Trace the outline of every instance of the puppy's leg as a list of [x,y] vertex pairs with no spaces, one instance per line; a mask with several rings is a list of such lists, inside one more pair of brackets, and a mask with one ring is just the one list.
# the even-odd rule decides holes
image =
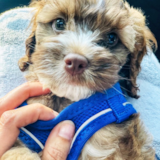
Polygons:
[[41,160],[40,156],[36,153],[34,152],[33,152],[27,148],[25,147],[14,147],[12,148],[5,153],[1,158],[1,160]]
[[152,139],[145,129],[142,122],[140,121],[138,113],[129,117],[131,118],[125,121],[120,124],[116,124],[114,123],[106,126],[101,129],[94,134],[85,145],[79,158],[79,160],[132,160],[155,160],[155,152],[153,148],[152,147]]

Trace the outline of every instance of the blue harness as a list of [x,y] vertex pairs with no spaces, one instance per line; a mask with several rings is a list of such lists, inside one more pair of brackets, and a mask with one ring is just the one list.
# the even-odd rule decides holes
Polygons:
[[[120,123],[129,118],[132,114],[136,113],[136,111],[131,104],[127,102],[121,91],[119,83],[116,83],[113,88],[109,89],[104,93],[100,93],[98,92],[93,95],[87,99],[81,100],[72,104],[67,107],[62,111],[60,113],[57,117],[49,121],[40,121],[40,120],[35,123],[29,125],[20,129],[19,139],[28,147],[32,150],[38,152],[42,151],[44,147],[46,141],[51,131],[56,125],[62,121],[66,120],[70,120],[74,122],[76,129],[76,131],[67,160],[77,160],[80,154],[82,149],[85,144],[94,133],[103,127],[109,124],[114,123]],[[21,106],[28,105],[25,101]]]

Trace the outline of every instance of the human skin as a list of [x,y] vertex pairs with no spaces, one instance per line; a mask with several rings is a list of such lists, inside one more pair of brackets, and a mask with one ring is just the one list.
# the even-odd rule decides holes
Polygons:
[[[19,134],[19,128],[35,122],[38,120],[50,120],[54,118],[58,115],[58,113],[43,105],[38,103],[29,105],[21,108],[15,109],[27,99],[30,97],[42,95],[46,94],[50,92],[49,89],[43,89],[42,85],[38,82],[34,82],[32,83],[26,83],[18,87],[12,91],[2,98],[0,100],[0,140],[1,144],[0,145],[0,158],[15,142]],[[74,135],[75,129],[73,122],[69,121],[64,121],[57,125],[51,132],[45,145],[42,156],[42,159],[53,160],[51,159],[61,160],[65,160],[69,152],[70,147],[72,139]]]

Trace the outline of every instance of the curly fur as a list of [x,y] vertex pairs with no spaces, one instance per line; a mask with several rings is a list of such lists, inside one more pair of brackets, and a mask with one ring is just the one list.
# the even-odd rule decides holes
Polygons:
[[[68,41],[68,37],[71,33],[72,30],[75,34],[75,30],[82,24],[80,31],[87,27],[89,31],[93,31],[92,35],[85,36],[79,41],[85,43],[87,39],[92,38],[91,44],[97,41],[105,34],[114,31],[119,37],[120,43],[111,53],[110,49],[107,54],[112,53],[119,53],[118,57],[118,65],[125,65],[122,63],[126,63],[131,67],[127,71],[125,68],[125,73],[127,80],[124,85],[129,92],[128,93],[131,97],[138,98],[137,92],[138,88],[136,82],[136,78],[140,70],[140,64],[143,57],[146,53],[146,46],[157,45],[155,38],[147,27],[145,22],[145,18],[141,11],[133,8],[129,6],[126,2],[124,3],[120,0],[112,0],[114,1],[106,0],[107,1],[102,0],[97,4],[97,0],[88,1],[84,0],[80,2],[71,0],[66,2],[62,0],[58,2],[56,1],[47,1],[47,5],[45,0],[41,1],[35,1],[30,5],[36,7],[36,12],[32,20],[32,32],[30,36],[26,41],[26,60],[21,60],[20,66],[21,70],[25,70],[28,66],[27,61],[32,64],[31,55],[34,51],[35,43],[37,46],[39,42],[36,43],[36,39],[40,40],[43,36],[47,37],[47,41],[51,42],[54,41],[53,37],[57,34],[50,30],[48,23],[52,21],[59,16],[65,16],[68,20],[67,31],[71,31],[66,36],[62,36],[63,42],[67,42],[71,45],[73,44],[74,48],[70,48],[69,52],[70,51],[85,55],[87,58],[86,52],[90,53],[94,52],[103,52],[102,48],[93,48],[90,50],[89,46],[85,46],[82,44],[77,46],[73,42],[69,42]],[[98,86],[102,89],[103,85],[102,86],[103,81],[100,81],[101,77],[105,79],[104,75],[96,74],[96,78],[95,78],[93,83],[98,81],[102,87]],[[105,59],[104,63],[106,64],[110,59],[107,61],[105,53],[107,52],[104,49],[104,56],[102,53],[100,59]],[[95,60],[101,62],[101,60],[96,57],[92,60]],[[113,60],[117,60],[112,55],[111,59]],[[48,32],[44,32],[45,29],[48,29]],[[117,64],[117,62],[115,61],[111,63]],[[54,38],[57,42],[60,37],[58,39]],[[36,33],[37,38],[34,37]],[[85,34],[88,33],[81,31]],[[45,39],[41,40],[45,42]],[[120,52],[124,52],[121,55]],[[95,71],[94,69],[91,74]],[[75,25],[78,23],[80,25]],[[58,43],[59,48],[60,43]],[[106,74],[106,69],[104,73]],[[37,28],[39,28],[37,32]],[[75,39],[77,38],[75,35]],[[126,60],[127,54],[128,56]],[[64,40],[67,39],[67,41]],[[123,46],[120,45],[123,44]],[[106,86],[103,87],[106,88]]]
[[[40,81],[46,87],[51,89],[52,93],[45,96],[30,98],[28,104],[39,102],[57,111],[60,111],[69,104],[75,101],[88,97],[96,91],[102,92],[107,89],[113,86],[117,81],[121,82],[121,87],[126,89],[130,97],[138,98],[137,92],[138,88],[136,81],[137,76],[140,70],[140,64],[147,50],[146,47],[148,46],[152,48],[152,45],[157,46],[156,40],[146,25],[145,21],[145,17],[142,12],[131,7],[127,3],[120,0],[46,0],[40,0],[31,2],[31,6],[35,8],[35,12],[31,22],[32,28],[32,33],[26,41],[26,55],[19,60],[19,66],[22,71],[26,71],[26,79],[29,81]],[[79,158],[81,160],[92,160],[96,159],[109,160],[154,160],[154,151],[151,145],[150,137],[146,132],[137,115],[133,115],[130,119],[120,124],[112,124],[105,127],[95,133],[89,141],[85,145]],[[74,53],[84,56],[88,61],[89,65],[82,75],[70,76],[64,69],[64,57],[70,53]],[[113,32],[119,37],[118,43],[114,47],[102,46],[98,45],[99,42],[106,39],[106,35]],[[52,24],[56,18],[63,18],[66,22],[66,26],[65,31],[59,32],[53,29]],[[22,149],[15,148],[14,154],[21,155]],[[10,157],[13,149],[10,151],[6,152],[2,158]]]

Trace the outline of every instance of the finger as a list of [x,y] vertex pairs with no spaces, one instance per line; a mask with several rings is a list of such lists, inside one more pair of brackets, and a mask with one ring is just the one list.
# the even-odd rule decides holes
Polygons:
[[6,151],[13,145],[17,138],[19,134],[19,128],[35,122],[38,120],[50,120],[56,117],[58,113],[52,110],[51,109],[40,104],[32,104],[25,107],[20,108],[13,110],[7,111],[3,113],[0,119],[0,148],[1,146],[0,153],[0,158],[5,151]]
[[31,82],[33,83],[27,82],[29,83],[26,83],[20,86],[13,90],[4,97],[1,99],[0,100],[0,117],[1,115],[4,111],[5,111],[13,109],[17,107],[21,104],[27,99],[30,97],[37,96],[49,93],[50,92],[49,89],[43,89],[43,87],[41,83],[37,82]]
[[50,134],[45,145],[45,146],[42,157],[43,160],[66,160],[67,157],[70,150],[71,141],[72,141],[74,135],[75,129],[74,123],[71,121],[65,121],[63,122],[62,122],[55,127]]

